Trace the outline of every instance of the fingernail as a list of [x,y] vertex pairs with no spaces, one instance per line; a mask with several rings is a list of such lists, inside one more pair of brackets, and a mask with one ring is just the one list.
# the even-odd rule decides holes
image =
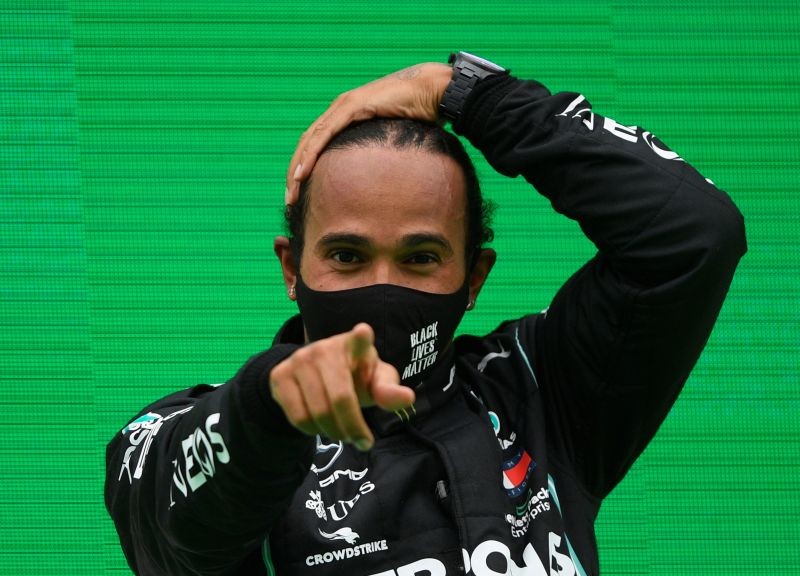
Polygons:
[[355,440],[354,444],[356,448],[360,451],[364,452],[369,450],[372,446],[371,442],[367,439],[363,438]]
[[293,178],[298,181],[302,172],[302,164],[298,164],[294,173]]

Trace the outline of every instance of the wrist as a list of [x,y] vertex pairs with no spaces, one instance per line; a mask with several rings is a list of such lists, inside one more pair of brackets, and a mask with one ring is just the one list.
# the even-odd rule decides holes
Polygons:
[[419,65],[418,71],[420,78],[424,83],[424,88],[426,116],[429,120],[437,120],[440,116],[440,106],[446,90],[451,81],[453,72],[451,66],[440,63],[431,62]]
[[457,124],[465,107],[467,100],[474,89],[479,85],[487,80],[499,77],[505,77],[509,76],[509,71],[487,60],[466,52],[458,52],[450,55],[449,62],[452,66],[451,78],[442,96],[439,107],[439,117]]
[[437,112],[438,110],[438,104],[440,103],[445,92],[452,79],[453,71],[452,67],[446,64],[438,63],[430,63],[431,71],[431,80],[433,89],[436,96],[437,106]]

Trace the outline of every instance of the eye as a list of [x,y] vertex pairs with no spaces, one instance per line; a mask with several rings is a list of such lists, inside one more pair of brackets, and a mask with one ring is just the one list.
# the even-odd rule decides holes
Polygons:
[[359,256],[355,253],[351,251],[345,250],[337,250],[330,255],[330,258],[336,262],[342,264],[351,264],[358,263],[362,261]]
[[430,253],[418,253],[414,254],[405,260],[406,263],[418,265],[423,265],[436,263],[440,261],[437,255]]

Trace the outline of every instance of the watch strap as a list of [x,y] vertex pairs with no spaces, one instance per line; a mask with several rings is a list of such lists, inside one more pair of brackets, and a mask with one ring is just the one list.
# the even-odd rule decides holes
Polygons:
[[439,107],[440,115],[452,122],[456,121],[460,115],[468,96],[479,82],[487,78],[499,75],[506,75],[510,72],[497,65],[465,52],[450,54],[448,62],[453,65],[453,73],[452,78],[443,95]]

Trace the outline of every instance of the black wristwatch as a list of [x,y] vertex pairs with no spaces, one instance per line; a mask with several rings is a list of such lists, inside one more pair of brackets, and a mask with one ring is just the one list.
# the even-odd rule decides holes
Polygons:
[[491,62],[466,52],[451,53],[448,61],[453,67],[453,73],[452,78],[444,93],[439,106],[439,112],[441,116],[451,121],[457,120],[460,115],[468,96],[477,83],[489,77],[500,75],[507,75],[509,71]]

